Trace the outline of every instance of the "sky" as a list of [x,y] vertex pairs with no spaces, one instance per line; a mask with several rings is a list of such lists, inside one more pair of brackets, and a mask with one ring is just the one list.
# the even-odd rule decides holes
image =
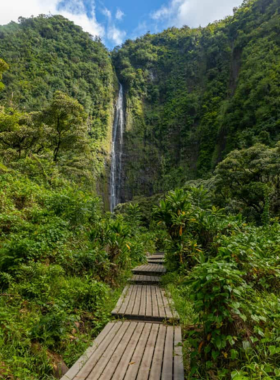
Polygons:
[[181,27],[185,25],[192,27],[205,26],[209,23],[223,18],[229,15],[233,14],[233,8],[242,4],[242,0],[0,0],[0,25],[4,25],[12,21],[17,21],[20,16],[25,17],[36,16],[40,14],[61,14],[75,23],[94,36],[100,36],[105,45],[110,49],[122,44],[127,39],[133,39],[147,33],[148,31],[152,33],[159,32],[171,26]]

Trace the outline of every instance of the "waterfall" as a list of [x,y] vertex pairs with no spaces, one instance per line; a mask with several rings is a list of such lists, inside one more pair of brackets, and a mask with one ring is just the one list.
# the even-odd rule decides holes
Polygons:
[[122,155],[123,143],[124,121],[124,103],[123,86],[120,84],[118,97],[115,110],[115,115],[113,127],[112,143],[111,156],[111,164],[110,187],[110,211],[112,212],[120,200],[120,194],[122,175]]

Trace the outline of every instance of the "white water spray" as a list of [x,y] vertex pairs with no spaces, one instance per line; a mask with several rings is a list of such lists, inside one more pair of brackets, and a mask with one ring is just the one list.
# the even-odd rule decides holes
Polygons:
[[122,175],[122,156],[123,144],[124,122],[124,100],[123,87],[120,83],[119,93],[116,105],[114,122],[113,129],[112,143],[111,162],[110,188],[110,211],[112,212],[120,200],[120,194]]

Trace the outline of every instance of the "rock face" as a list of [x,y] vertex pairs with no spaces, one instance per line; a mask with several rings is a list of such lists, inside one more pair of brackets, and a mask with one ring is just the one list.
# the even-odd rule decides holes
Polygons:
[[257,0],[253,2],[245,2],[233,16],[204,28],[192,29],[185,27],[181,29],[171,28],[159,34],[147,35],[134,41],[129,40],[113,53],[113,61],[118,77],[125,89],[126,127],[122,165],[123,170],[122,174],[121,201],[128,200],[135,196],[148,196],[180,186],[189,180],[209,178],[220,161],[232,150],[246,148],[258,142],[273,144],[279,140],[279,111],[275,102],[276,97],[280,97],[280,78],[276,64],[279,59],[279,2],[271,0]]
[[54,370],[54,377],[57,379],[61,379],[61,377],[65,375],[68,371],[69,369],[63,361],[61,361],[56,364],[55,363]]

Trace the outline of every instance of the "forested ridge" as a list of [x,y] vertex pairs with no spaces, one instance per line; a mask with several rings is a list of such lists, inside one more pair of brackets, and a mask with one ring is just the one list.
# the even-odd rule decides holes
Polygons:
[[125,84],[127,113],[126,158],[124,170],[123,193],[124,199],[137,195],[150,195],[170,189],[176,184],[181,185],[187,180],[211,176],[217,164],[233,149],[247,148],[258,142],[274,146],[279,139],[279,5],[278,1],[263,0],[255,1],[245,1],[240,8],[235,10],[234,16],[214,23],[205,28],[191,29],[186,26],[181,29],[171,28],[159,34],[148,34],[134,41],[129,40],[113,52],[113,61],[121,82]]
[[[82,158],[76,149],[75,157],[71,157],[71,164],[67,165],[67,160],[63,159],[63,168],[69,170],[74,167],[76,173],[95,183],[104,195],[107,191],[109,158],[112,127],[114,88],[116,81],[108,52],[99,39],[94,39],[87,33],[83,32],[80,27],[60,16],[51,17],[42,15],[35,18],[26,19],[20,18],[18,24],[13,22],[5,26],[0,26],[0,47],[1,57],[9,66],[3,77],[4,88],[0,95],[1,104],[7,107],[9,115],[15,109],[14,118],[23,119],[29,119],[29,131],[40,129],[38,119],[34,113],[50,112],[49,107],[54,98],[59,97],[58,92],[62,93],[65,101],[73,99],[80,103],[80,114],[83,120],[79,122],[80,132],[75,127],[72,136],[80,134],[81,139],[88,139],[85,152],[81,146]],[[21,155],[21,159],[37,152],[38,142],[34,145],[29,141],[28,146],[22,141]],[[46,143],[41,141],[38,146],[41,146],[40,157],[42,157],[42,151],[49,148]],[[10,138],[5,144],[5,148],[15,149]],[[45,123],[50,128],[51,120]],[[61,149],[65,149],[67,144],[62,145]]]
[[[43,380],[60,378],[88,347],[111,317],[110,313],[134,266],[146,262],[146,252],[165,251],[167,272],[161,283],[171,294],[181,318],[185,377],[190,380],[261,380],[280,379],[280,223],[280,147],[279,143],[280,71],[280,35],[279,2],[275,0],[246,0],[233,16],[201,28],[171,28],[159,34],[148,34],[133,41],[129,40],[110,53],[101,42],[61,16],[38,16],[0,27],[0,380]],[[125,127],[122,169],[122,203],[112,213],[107,212],[110,154],[113,120],[113,107],[118,91],[118,79],[123,84],[125,95]]]

